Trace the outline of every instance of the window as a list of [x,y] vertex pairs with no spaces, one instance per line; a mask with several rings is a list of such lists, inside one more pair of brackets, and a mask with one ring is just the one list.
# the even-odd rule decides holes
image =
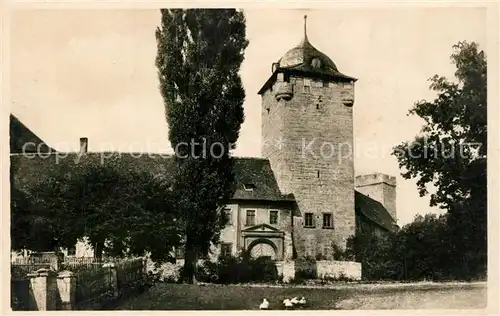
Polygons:
[[228,257],[232,255],[232,243],[221,243],[221,253],[220,253],[222,257]]
[[273,225],[279,224],[278,223],[278,211],[276,211],[272,210],[271,212],[270,210],[269,217],[269,223]]
[[315,68],[320,68],[321,66],[321,62],[319,58],[314,58],[311,63],[312,67]]
[[247,210],[246,213],[246,226],[251,226],[255,225],[255,211],[253,210]]
[[323,228],[332,228],[333,226],[332,218],[332,214],[330,213],[323,213]]
[[231,209],[227,208],[224,208],[223,211],[223,213],[226,219],[226,225],[232,225],[232,213]]
[[304,226],[307,227],[314,227],[314,220],[313,213],[305,213],[305,217]]
[[255,185],[251,183],[246,183],[248,184],[244,184],[244,190],[247,191],[253,191],[255,189]]

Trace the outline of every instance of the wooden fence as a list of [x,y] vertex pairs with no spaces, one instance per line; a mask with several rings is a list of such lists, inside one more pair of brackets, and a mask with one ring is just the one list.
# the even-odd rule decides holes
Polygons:
[[41,257],[25,257],[21,258],[17,258],[11,262],[11,274],[19,278],[23,278],[26,274],[34,272],[42,268],[50,268],[56,265],[55,261],[45,257],[39,258]]
[[97,269],[103,266],[103,262],[101,259],[92,257],[65,257],[63,262],[61,264],[61,270],[65,270],[70,271],[77,273],[81,271],[92,269]]
[[144,280],[145,274],[145,263],[142,258],[132,259],[126,260],[116,263],[116,271],[117,287],[119,291],[119,296],[125,296],[129,294],[140,287],[139,284]]
[[80,271],[75,275],[76,282],[75,283],[75,309],[92,309],[104,305],[114,295],[113,276],[112,267],[104,266],[102,264],[98,267],[94,266],[86,270]]
[[[46,259],[26,259],[14,260],[11,265],[11,305],[13,310],[83,309],[102,309],[108,303],[134,292],[143,290],[143,285],[146,280],[145,263],[143,258],[128,259],[111,263],[103,263],[99,260],[92,258],[69,258],[57,266],[60,270],[55,270],[51,261]],[[52,290],[57,292],[54,296]],[[35,301],[41,299],[42,303]],[[47,285],[52,283],[52,287]]]

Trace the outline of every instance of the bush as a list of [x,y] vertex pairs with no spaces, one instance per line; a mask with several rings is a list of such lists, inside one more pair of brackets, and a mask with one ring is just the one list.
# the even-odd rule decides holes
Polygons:
[[244,283],[255,282],[278,282],[280,279],[275,263],[270,259],[261,257],[256,259],[251,258],[245,255],[236,257],[232,256],[224,257],[219,257],[217,262],[204,261],[202,265],[198,266],[196,276],[197,280],[201,282],[224,284]]

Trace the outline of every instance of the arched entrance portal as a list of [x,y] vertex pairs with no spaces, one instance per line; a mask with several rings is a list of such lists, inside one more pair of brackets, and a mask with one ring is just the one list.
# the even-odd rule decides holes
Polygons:
[[276,260],[276,251],[274,247],[269,243],[264,241],[259,241],[250,247],[250,254],[252,258],[267,257],[271,259],[272,260]]

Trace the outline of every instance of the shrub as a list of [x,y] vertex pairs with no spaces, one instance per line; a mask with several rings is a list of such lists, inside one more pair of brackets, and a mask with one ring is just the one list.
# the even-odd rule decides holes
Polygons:
[[246,255],[242,255],[237,257],[231,256],[219,257],[217,262],[206,261],[198,267],[196,277],[198,281],[210,283],[229,284],[255,282],[279,282],[280,278],[276,267],[274,261],[263,257],[255,259],[251,258]]

